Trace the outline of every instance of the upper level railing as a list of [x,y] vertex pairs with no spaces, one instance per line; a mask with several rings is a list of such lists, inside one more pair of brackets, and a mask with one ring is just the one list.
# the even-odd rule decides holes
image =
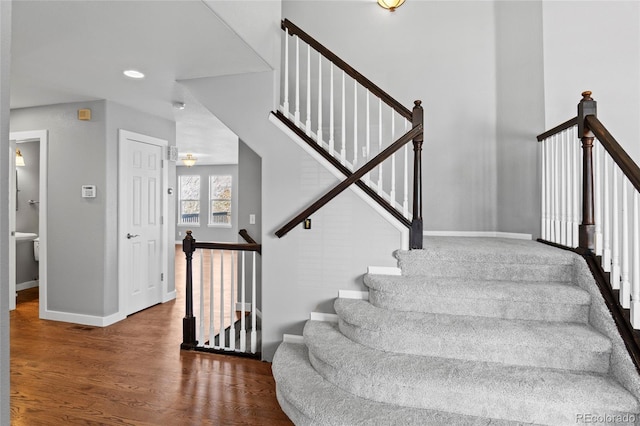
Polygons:
[[[288,36],[284,37],[281,94],[282,103],[276,117],[346,176],[350,184],[337,186],[329,192],[336,194],[353,183],[404,225],[411,229],[410,247],[422,248],[421,155],[423,139],[423,112],[420,101],[416,101],[413,110],[408,109],[312,37],[288,20],[283,20],[282,28]],[[279,230],[276,235],[283,236],[332,198],[325,195]],[[413,160],[409,152],[408,141],[413,141]]]
[[[578,105],[578,116],[538,136],[541,148],[542,205],[541,240],[572,248],[585,255],[599,284],[604,287],[603,294],[623,336],[636,365],[640,370],[640,350],[639,341],[632,329],[640,329],[640,212],[638,204],[640,189],[640,169],[637,165],[598,119],[596,103],[587,90]],[[600,260],[598,266],[594,255]]]
[[[186,259],[185,316],[183,320],[183,336],[182,349],[254,355],[259,352],[259,336],[257,298],[257,256],[261,251],[261,245],[256,243],[248,234],[245,229],[239,233],[248,243],[197,242],[189,230],[183,241],[183,249]],[[200,271],[194,275],[193,266],[194,262],[193,255],[198,249],[199,257],[194,260]]]

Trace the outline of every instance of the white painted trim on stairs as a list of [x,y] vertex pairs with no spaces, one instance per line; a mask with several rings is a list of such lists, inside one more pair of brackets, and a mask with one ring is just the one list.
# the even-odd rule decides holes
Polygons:
[[402,272],[400,268],[394,267],[369,266],[367,269],[367,274],[384,275],[401,276]]
[[283,343],[302,344],[304,344],[304,337],[300,335],[283,334]]
[[504,232],[482,231],[423,231],[423,235],[426,237],[431,236],[440,236],[463,237],[478,237],[501,238],[519,239],[526,240],[532,240],[532,234],[512,233]]
[[27,281],[22,283],[16,284],[16,291],[18,291],[25,290],[30,288],[39,287],[39,281],[37,280],[30,280],[32,281]]
[[[401,237],[400,246],[402,250],[409,250],[409,229],[401,223],[393,216],[374,201],[363,191],[357,185],[350,185],[349,188],[351,190],[389,223],[393,226],[400,232]],[[272,111],[269,116],[269,120],[284,133],[288,136],[304,150],[338,179],[341,181],[345,179],[345,176],[323,157],[310,147],[306,142],[302,140],[290,129],[279,120]]]
[[338,316],[339,315],[335,314],[316,312],[311,312],[310,315],[310,320],[314,321],[318,321],[336,323],[338,322]]
[[364,300],[368,301],[369,299],[369,292],[367,291],[342,290],[341,290],[339,290],[339,294],[338,297],[344,299],[349,299]]

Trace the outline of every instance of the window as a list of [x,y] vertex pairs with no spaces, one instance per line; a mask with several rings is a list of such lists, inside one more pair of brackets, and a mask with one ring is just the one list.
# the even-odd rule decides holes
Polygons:
[[180,195],[179,205],[180,211],[178,225],[199,225],[200,221],[200,176],[194,175],[184,175],[179,177],[179,197]]
[[214,226],[230,226],[231,224],[232,181],[232,175],[213,175],[209,177],[209,204],[210,208],[209,225]]

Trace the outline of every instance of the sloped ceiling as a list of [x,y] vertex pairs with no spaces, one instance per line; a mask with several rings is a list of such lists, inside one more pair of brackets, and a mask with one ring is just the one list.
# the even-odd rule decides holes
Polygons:
[[[188,130],[189,124],[209,119],[201,107],[196,108],[192,117],[187,100],[194,101],[178,81],[191,79],[271,70],[269,64],[259,55],[203,2],[198,0],[152,1],[148,0],[132,1],[54,1],[15,0],[13,6],[11,100],[11,108],[18,108],[86,100],[107,99],[157,116],[176,121],[179,129]],[[144,72],[147,76],[142,80],[133,80],[123,76],[122,71],[131,68]],[[172,104],[176,101],[186,102],[188,108],[177,113]],[[180,146],[180,134],[178,136],[180,150],[185,152],[189,147]]]

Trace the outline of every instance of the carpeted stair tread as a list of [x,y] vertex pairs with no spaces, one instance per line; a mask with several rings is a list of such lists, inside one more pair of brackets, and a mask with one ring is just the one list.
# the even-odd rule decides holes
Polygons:
[[[606,373],[609,368],[611,341],[586,324],[514,320],[416,312],[401,312],[379,308],[366,301],[340,298],[335,301],[334,306],[340,320],[340,331],[352,340],[376,349],[419,355],[453,358],[467,360],[493,362],[515,365]],[[576,352],[575,347],[583,348]]]
[[455,278],[439,278],[420,276],[394,276],[366,274],[363,281],[370,291],[369,299],[372,304],[384,308],[405,311],[413,311],[464,315],[491,316],[504,318],[576,322],[587,322],[591,300],[589,293],[575,285],[560,282],[512,281],[484,280]]
[[353,342],[339,332],[337,325],[309,320],[304,329],[305,342],[309,349],[309,357],[314,368],[327,380],[346,391],[360,397],[403,406],[429,409],[482,417],[543,424],[574,424],[578,413],[592,413],[615,415],[640,412],[640,408],[634,397],[607,376],[589,373],[506,365],[502,364],[420,356],[380,351]]
[[447,425],[470,426],[492,425],[497,426],[516,426],[523,423],[469,416],[459,414],[401,406],[360,398],[338,388],[320,376],[313,368],[310,363],[306,346],[297,344],[283,343],[279,347],[274,357],[273,372],[277,385],[276,394],[281,407],[296,425],[334,425],[355,426],[359,425],[414,426],[440,426]]
[[541,264],[572,264],[576,255],[568,251],[561,250],[535,241],[529,240],[502,238],[448,237],[430,237],[424,240],[423,249],[406,251],[399,250],[397,253],[408,259],[425,259],[445,261],[459,261],[479,263],[487,262],[494,263]]

